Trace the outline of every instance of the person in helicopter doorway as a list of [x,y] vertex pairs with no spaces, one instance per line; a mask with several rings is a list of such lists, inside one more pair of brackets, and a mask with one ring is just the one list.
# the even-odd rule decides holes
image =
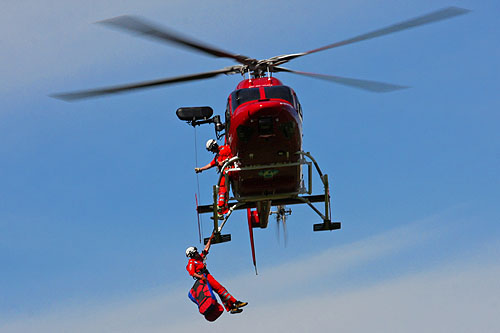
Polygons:
[[[208,164],[200,168],[195,168],[195,172],[198,173],[211,168],[217,166],[219,172],[225,172],[225,170],[221,170],[223,166],[225,161],[233,157],[229,145],[223,145],[219,147],[215,139],[211,139],[206,142],[206,149],[211,152],[215,154],[214,159]],[[228,211],[228,195],[227,188],[225,182],[225,176],[223,175],[220,179],[218,197],[217,210],[219,219],[222,219]]]
[[186,255],[189,259],[188,264],[186,268],[189,274],[195,279],[200,279],[209,283],[212,288],[219,296],[224,305],[225,310],[233,314],[240,313],[244,310],[240,309],[249,303],[236,300],[209,272],[206,267],[205,261],[211,245],[212,237],[211,237],[200,255],[196,247],[190,247],[186,249]]

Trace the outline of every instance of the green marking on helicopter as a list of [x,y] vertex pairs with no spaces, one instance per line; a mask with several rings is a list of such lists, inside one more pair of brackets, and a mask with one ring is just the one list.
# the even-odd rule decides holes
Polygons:
[[266,170],[263,170],[259,172],[259,176],[261,176],[265,178],[265,179],[272,178],[277,174],[279,173],[279,170],[275,169],[270,169]]

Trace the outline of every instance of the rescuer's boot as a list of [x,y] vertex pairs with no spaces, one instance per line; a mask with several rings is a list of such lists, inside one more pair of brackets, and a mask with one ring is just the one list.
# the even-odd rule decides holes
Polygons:
[[227,204],[225,203],[221,204],[223,203],[218,203],[217,208],[217,212],[220,214],[227,214],[229,210],[229,208]]
[[238,301],[234,303],[233,307],[236,308],[240,308],[245,306],[249,303],[247,302]]
[[219,220],[223,220],[224,218],[223,210],[222,207],[218,206],[217,207],[217,216]]
[[233,314],[241,313],[243,310],[239,308],[234,308],[230,310],[230,313]]

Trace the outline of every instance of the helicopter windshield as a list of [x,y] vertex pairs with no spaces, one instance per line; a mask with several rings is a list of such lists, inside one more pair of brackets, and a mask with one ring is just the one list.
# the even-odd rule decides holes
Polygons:
[[[235,110],[241,105],[247,102],[261,99],[260,92],[260,88],[245,88],[234,91],[231,98],[232,104],[232,109]],[[286,86],[271,86],[269,87],[264,87],[265,98],[270,99],[280,99],[284,100],[288,102],[292,105],[294,105],[294,101],[292,93],[290,88]]]
[[289,87],[285,86],[272,86],[268,87],[264,88],[265,93],[265,97],[271,99],[282,99],[287,101],[291,104],[293,105],[293,99],[291,91]]
[[260,93],[259,88],[247,88],[243,89],[240,89],[233,92],[231,99],[233,112],[239,106],[244,103],[254,100],[259,100],[260,98]]

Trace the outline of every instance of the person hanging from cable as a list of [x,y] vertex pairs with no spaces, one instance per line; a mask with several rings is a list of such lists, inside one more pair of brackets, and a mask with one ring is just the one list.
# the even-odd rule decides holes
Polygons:
[[[224,163],[233,156],[230,149],[229,145],[225,145],[219,146],[215,139],[211,139],[206,142],[206,149],[211,152],[215,154],[214,158],[211,162],[204,166],[200,168],[196,167],[194,172],[198,173],[211,168],[217,166],[219,172],[224,172],[225,174],[226,170],[222,170]],[[229,194],[226,185],[225,177],[224,175],[220,178],[219,187],[217,207],[218,216],[221,220],[228,211],[228,198]]]
[[186,249],[186,255],[189,259],[188,264],[186,268],[189,274],[195,279],[199,279],[209,283],[211,287],[219,296],[226,310],[227,311],[233,314],[243,312],[241,308],[247,305],[249,303],[236,300],[209,272],[206,267],[205,263],[211,244],[214,235],[213,233],[200,255],[196,247],[191,246]]

